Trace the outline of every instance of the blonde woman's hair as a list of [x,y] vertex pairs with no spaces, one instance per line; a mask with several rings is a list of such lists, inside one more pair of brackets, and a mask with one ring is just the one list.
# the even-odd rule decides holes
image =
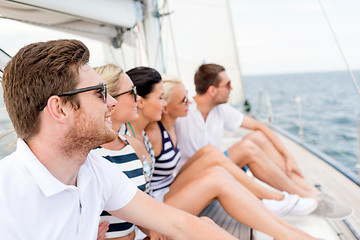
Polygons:
[[176,86],[183,83],[182,82],[179,78],[178,78],[174,76],[165,74],[162,75],[162,79],[164,94],[164,100],[168,103],[171,101],[172,97],[172,89]]
[[109,95],[113,96],[116,95],[119,89],[119,85],[118,83],[121,73],[123,73],[123,69],[120,67],[113,64],[108,64],[106,65],[94,68],[94,69],[102,78],[105,81]]

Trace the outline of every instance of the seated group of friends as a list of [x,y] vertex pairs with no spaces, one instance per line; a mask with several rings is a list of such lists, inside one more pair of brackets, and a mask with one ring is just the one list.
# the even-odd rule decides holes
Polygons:
[[[243,224],[271,234],[270,229],[277,229],[276,225],[293,228],[276,216],[289,215],[307,215],[317,210],[321,196],[319,191],[305,181],[293,158],[273,132],[266,126],[226,104],[231,90],[231,82],[222,66],[215,64],[204,64],[199,67],[195,75],[196,96],[190,99],[182,82],[174,76],[166,75],[161,76],[156,70],[148,67],[137,67],[125,72],[118,66],[110,64],[94,68],[107,84],[108,93],[119,102],[112,112],[111,118],[113,130],[119,133],[114,141],[102,145],[94,151],[115,164],[142,190],[157,200],[197,216],[214,198],[218,200],[227,213]],[[104,212],[102,218],[102,234],[110,223],[110,229],[106,234],[106,238],[123,237],[132,239],[135,235],[134,225],[115,218]],[[240,127],[255,130],[224,152],[219,151],[224,129],[235,131]],[[256,177],[280,191],[267,188],[247,176],[245,172],[249,167]],[[328,210],[322,213],[318,208],[317,214],[329,217],[331,214]],[[142,239],[147,236],[136,230],[136,239]]]
[[[28,45],[19,51],[5,69],[2,82],[6,107],[19,138],[16,152],[0,162],[0,184],[16,183],[23,191],[6,188],[7,196],[0,196],[0,203],[26,196],[30,209],[22,206],[16,215],[17,205],[0,204],[0,210],[4,213],[0,220],[8,230],[0,234],[11,236],[12,223],[4,219],[13,219],[27,223],[43,221],[43,227],[53,224],[62,228],[58,236],[91,236],[97,233],[97,239],[234,239],[231,235],[217,226],[211,219],[195,217],[211,202],[217,199],[226,212],[239,222],[265,233],[277,239],[316,239],[305,232],[291,225],[280,217],[287,214],[296,215],[307,215],[313,213],[326,217],[342,218],[351,214],[352,209],[336,201],[306,182],[294,159],[270,128],[226,104],[232,88],[224,67],[216,64],[203,64],[197,69],[194,79],[197,94],[190,99],[182,82],[176,77],[161,75],[154,69],[147,67],[137,67],[125,72],[118,66],[110,64],[92,69],[88,66],[89,52],[84,44],[76,40],[58,40]],[[254,130],[224,152],[219,151],[224,131],[234,131],[241,127]],[[20,234],[48,234],[34,226],[22,229]],[[62,218],[50,215],[41,206],[57,209]],[[267,187],[245,174],[248,168],[256,178],[273,187]],[[40,179],[36,172],[28,169],[39,168],[44,176]],[[57,186],[57,190],[46,192],[47,186]],[[30,167],[25,162],[30,159],[36,163]],[[77,194],[69,196],[76,189]],[[22,106],[27,103],[27,111]]]

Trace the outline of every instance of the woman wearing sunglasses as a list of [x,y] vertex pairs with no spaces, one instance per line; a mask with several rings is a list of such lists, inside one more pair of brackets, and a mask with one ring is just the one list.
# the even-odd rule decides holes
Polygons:
[[[116,105],[111,114],[112,128],[117,132],[124,123],[138,119],[136,99],[137,101],[136,89],[129,77],[124,73],[122,69],[111,64],[93,69],[105,80],[109,95],[116,99],[120,103]],[[147,156],[145,160],[146,164],[150,159],[146,153],[142,153],[142,149],[139,142],[130,137],[119,134],[117,139],[109,143],[104,144],[94,150],[95,152],[112,162],[117,163],[119,168],[128,176],[139,189],[147,193],[149,192],[149,188],[150,180],[144,172],[143,163],[135,152],[135,148],[140,156]],[[103,239],[108,228],[108,223],[110,223],[109,230],[106,234],[106,238],[111,239],[118,239],[127,240],[134,239],[135,235],[135,225],[116,218],[104,211],[101,215],[101,221],[98,240]]]
[[[164,105],[163,94],[163,86],[160,74],[153,69],[144,67],[138,67],[127,72],[136,87],[141,98],[138,102],[138,110],[139,118],[130,124],[128,131],[141,141],[143,131],[147,125],[147,132],[151,141],[155,147],[155,154],[156,158],[154,174],[151,183],[152,195],[160,201],[195,215],[199,214],[212,200],[217,199],[226,211],[236,220],[250,227],[254,228],[278,239],[315,239],[302,231],[290,225],[265,208],[260,201],[248,190],[239,183],[227,170],[220,166],[210,166],[207,168],[200,165],[196,161],[178,174],[174,180],[173,175],[173,171],[180,156],[179,150],[177,149],[173,131],[163,131],[168,128],[173,129],[174,119],[170,121],[162,121],[163,132],[153,126],[159,126],[157,122],[169,114],[169,108]],[[176,99],[176,103],[182,105],[185,110],[187,103],[185,91],[182,85],[184,92],[180,99]],[[214,151],[207,155],[201,157],[216,157],[220,158],[225,157],[222,153]],[[187,112],[178,108],[170,110],[177,112],[174,116],[178,116]],[[163,137],[169,140],[163,145]],[[147,142],[142,144],[146,146],[152,148]],[[175,102],[169,101],[169,106]]]

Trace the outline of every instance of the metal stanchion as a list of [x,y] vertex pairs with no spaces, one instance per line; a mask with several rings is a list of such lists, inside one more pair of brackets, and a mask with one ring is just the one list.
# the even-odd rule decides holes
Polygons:
[[299,136],[301,143],[304,143],[304,134],[303,127],[302,116],[302,112],[301,99],[300,97],[296,97],[295,100],[297,102],[298,106],[299,122]]
[[357,127],[357,131],[358,143],[358,164],[357,162],[356,167],[358,170],[359,180],[360,178],[360,114],[358,114],[356,123]]

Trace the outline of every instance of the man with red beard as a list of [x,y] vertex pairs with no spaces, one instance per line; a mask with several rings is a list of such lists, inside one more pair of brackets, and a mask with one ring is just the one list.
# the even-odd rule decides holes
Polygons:
[[137,189],[124,174],[111,163],[90,151],[103,143],[113,141],[117,134],[112,130],[110,117],[112,108],[118,102],[107,94],[106,87],[103,81],[88,64],[89,52],[84,44],[76,40],[58,40],[31,44],[21,49],[9,63],[5,69],[2,82],[5,104],[11,120],[18,135],[17,150],[11,155],[0,161],[0,222],[1,228],[0,239],[96,239],[100,214],[104,209],[117,217],[163,234],[174,239],[235,239],[220,228],[191,215],[158,202]]

